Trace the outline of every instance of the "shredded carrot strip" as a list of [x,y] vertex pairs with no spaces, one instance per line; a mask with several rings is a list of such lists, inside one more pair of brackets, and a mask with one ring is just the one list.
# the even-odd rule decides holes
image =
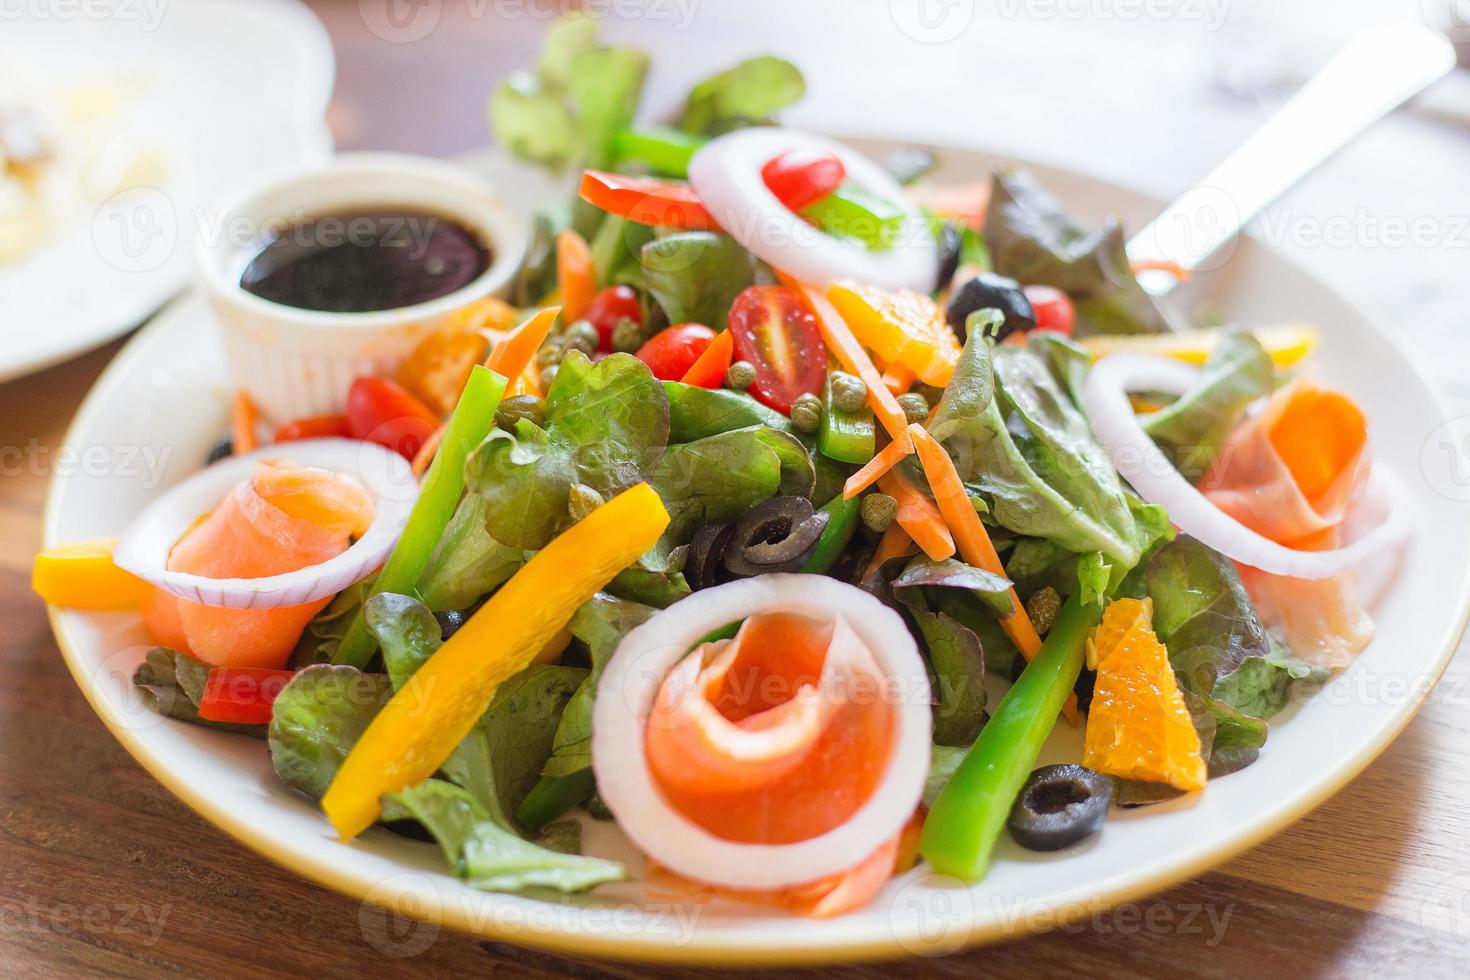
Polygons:
[[434,458],[447,430],[448,424],[447,421],[438,427],[423,443],[411,462],[411,472],[415,477],[422,476],[427,470]]
[[558,235],[556,246],[558,284],[567,321],[569,323],[581,318],[595,293],[596,283],[592,257],[589,246],[585,239],[574,230],[566,229]]
[[903,445],[897,442],[890,442],[859,470],[847,479],[844,485],[843,495],[845,499],[851,499],[876,482],[896,465],[910,454],[912,450],[906,450]]
[[249,453],[259,447],[257,428],[260,417],[258,408],[242,388],[236,392],[232,403],[230,415],[233,454]]
[[890,559],[911,554],[915,547],[912,538],[896,520],[885,531],[880,539],[878,547],[859,581],[865,581]]
[[896,397],[908,392],[916,379],[914,372],[902,364],[894,363],[886,368],[882,376],[885,387]]
[[495,345],[485,362],[485,367],[510,380],[518,379],[535,357],[537,351],[545,340],[554,321],[563,308],[556,306],[550,306],[538,311],[506,338]]
[[727,329],[720,332],[704,351],[700,355],[680,379],[681,383],[699,386],[707,386],[701,383],[706,376],[713,377],[717,374],[722,377],[731,364],[733,353],[733,333]]
[[848,371],[859,376],[867,386],[869,404],[879,421],[895,443],[901,445],[905,453],[912,451],[912,440],[907,428],[907,420],[895,397],[884,383],[882,377],[863,348],[831,303],[820,291],[809,286],[802,286],[801,290],[816,314],[817,325],[826,345]]
[[953,537],[940,512],[930,498],[915,487],[898,470],[891,470],[879,480],[879,487],[898,501],[897,522],[932,560],[941,561],[953,556],[956,550]]

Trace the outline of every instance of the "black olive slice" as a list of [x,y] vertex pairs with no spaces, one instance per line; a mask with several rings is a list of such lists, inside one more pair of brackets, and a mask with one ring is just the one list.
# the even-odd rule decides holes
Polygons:
[[724,566],[733,576],[746,577],[768,573],[798,571],[813,552],[827,523],[828,514],[814,512],[810,500],[797,496],[778,496],[760,504],[750,510],[734,525],[732,535],[724,553]]
[[732,525],[717,523],[702,525],[695,533],[691,541],[684,569],[685,578],[691,589],[696,591],[718,584],[722,568],[722,560],[733,530]]
[[1057,850],[1078,842],[1100,830],[1108,812],[1113,793],[1113,783],[1110,778],[1080,765],[1069,764],[1042,767],[1033,772],[1023,787],[1010,813],[1007,825],[1013,838],[1025,848],[1040,851]]
[[1016,331],[1030,331],[1036,327],[1034,309],[1017,281],[994,273],[982,272],[959,286],[952,295],[946,309],[946,319],[962,343],[966,340],[966,322],[969,315],[978,310],[992,308],[1000,311],[1005,318],[995,339],[999,340]]

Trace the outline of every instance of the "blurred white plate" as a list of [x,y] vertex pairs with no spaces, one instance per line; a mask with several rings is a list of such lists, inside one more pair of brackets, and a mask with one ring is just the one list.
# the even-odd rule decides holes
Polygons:
[[163,3],[117,2],[110,16],[87,18],[76,4],[41,0],[24,19],[6,18],[0,36],[0,60],[19,59],[39,87],[94,84],[127,86],[124,117],[142,130],[137,138],[162,156],[165,169],[160,185],[116,193],[32,252],[0,266],[0,381],[35,371],[97,345],[136,326],[185,285],[192,271],[192,235],[221,233],[221,229],[201,228],[202,206],[237,183],[271,170],[329,157],[333,145],[323,117],[333,86],[335,63],[328,36],[316,17],[294,0],[169,0]]
[[[1374,611],[1379,636],[1349,670],[1306,702],[1273,721],[1269,741],[1256,765],[1212,783],[1199,797],[1112,815],[1101,835],[1059,853],[1026,852],[1005,838],[986,879],[971,889],[931,879],[921,868],[894,880],[870,907],[830,921],[811,921],[731,903],[686,906],[636,880],[563,902],[477,892],[452,878],[437,847],[374,829],[349,844],[339,840],[315,806],[279,783],[261,743],[160,718],[140,703],[127,680],[148,643],[134,615],[53,611],[53,629],[77,682],[99,715],[137,760],[201,815],[272,860],[353,897],[490,938],[580,955],[727,964],[821,963],[872,957],[939,954],[1069,923],[1202,873],[1299,819],[1367,766],[1408,722],[1443,670],[1463,631],[1467,610],[1470,482],[1455,467],[1459,451],[1433,393],[1396,344],[1325,286],[1253,241],[1245,240],[1224,266],[1189,283],[1180,298],[1248,324],[1304,319],[1320,324],[1325,338],[1312,370],[1353,395],[1368,412],[1378,464],[1391,467],[1409,487],[1418,521],[1403,568],[1388,598]],[[45,525],[46,544],[116,533],[164,486],[195,470],[224,428],[228,393],[224,357],[202,300],[189,296],[155,320],[114,361],[85,401],[67,440],[85,460],[113,462],[54,479]],[[1081,213],[1094,218],[1115,209],[1135,228],[1159,206],[1146,195],[1065,171],[1037,166],[1038,177]],[[406,956],[433,939],[432,930],[399,929],[365,911],[361,919],[367,940],[386,955]],[[508,200],[545,201],[547,183],[488,154],[475,161],[498,174]],[[636,878],[642,863],[613,825],[587,821],[588,851],[627,860]],[[977,179],[1000,161],[973,152],[942,150],[944,178]],[[1080,756],[1080,732],[1062,723],[1048,745],[1041,762],[1074,761]],[[854,141],[875,155],[888,143]]]

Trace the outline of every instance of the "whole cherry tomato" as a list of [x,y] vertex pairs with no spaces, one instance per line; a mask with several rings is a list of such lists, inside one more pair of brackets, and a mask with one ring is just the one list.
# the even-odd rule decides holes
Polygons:
[[605,288],[594,295],[583,315],[598,331],[600,339],[599,350],[612,351],[612,334],[619,321],[626,317],[642,325],[642,311],[637,292],[627,285],[613,285]]
[[307,439],[336,437],[343,438],[351,437],[351,431],[346,415],[329,415],[304,418],[291,422],[276,431],[273,442],[279,443]]
[[1065,292],[1052,286],[1035,284],[1023,286],[1023,292],[1032,305],[1037,329],[1054,331],[1064,334],[1071,334],[1075,323],[1076,315],[1074,304]]
[[699,323],[683,323],[663,329],[643,344],[636,356],[649,366],[654,376],[662,380],[678,381],[683,377],[714,340],[715,334],[711,328]]
[[439,426],[439,419],[421,402],[401,386],[385,378],[361,377],[354,381],[349,391],[347,403],[348,428],[352,437],[374,442],[396,451],[411,460]]
[[735,359],[751,362],[757,374],[750,391],[760,402],[788,415],[792,404],[802,394],[820,392],[825,377],[827,353],[818,329],[814,314],[798,290],[783,286],[752,286],[736,298],[728,317],[728,328],[734,337]]

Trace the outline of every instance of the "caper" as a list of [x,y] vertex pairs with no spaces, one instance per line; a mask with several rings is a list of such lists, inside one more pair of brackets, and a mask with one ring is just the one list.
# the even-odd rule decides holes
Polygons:
[[538,377],[539,386],[542,391],[549,393],[554,384],[556,378],[559,371],[559,364],[552,364],[541,371]]
[[559,364],[565,354],[565,349],[560,339],[552,337],[547,339],[537,351],[535,360],[538,367],[545,368]]
[[645,340],[642,326],[635,319],[624,317],[618,321],[613,330],[611,337],[612,347],[615,352],[630,353],[636,353]]
[[756,376],[754,365],[744,360],[732,363],[726,373],[724,381],[725,387],[739,391],[744,391],[754,383]]
[[593,488],[581,483],[573,483],[570,489],[568,501],[568,508],[572,519],[578,522],[603,505],[605,501],[602,495]]
[[1026,611],[1037,633],[1044,636],[1049,632],[1061,607],[1061,599],[1056,589],[1051,586],[1045,586],[1033,594],[1026,602]]
[[792,405],[790,416],[793,428],[797,431],[806,434],[811,434],[817,431],[821,424],[822,408],[821,400],[816,394],[807,393],[798,397]]
[[897,403],[904,413],[906,420],[911,423],[922,422],[927,418],[930,410],[930,405],[923,395],[915,392],[909,392],[897,397]]
[[932,409],[936,404],[937,406],[943,395],[944,391],[943,387],[929,385],[921,383],[916,383],[910,392],[920,395]]
[[566,349],[576,349],[589,356],[597,352],[600,342],[600,335],[596,327],[585,319],[576,321],[567,328],[563,341]]
[[860,512],[863,523],[871,532],[880,533],[886,531],[896,517],[897,511],[897,499],[887,494],[875,492],[863,497]]
[[496,412],[495,422],[498,427],[508,432],[513,430],[517,422],[523,419],[540,426],[545,422],[545,404],[541,399],[529,394],[522,394],[501,400]]
[[867,404],[868,391],[866,384],[857,376],[842,371],[833,371],[829,376],[832,405],[843,412],[858,412]]

